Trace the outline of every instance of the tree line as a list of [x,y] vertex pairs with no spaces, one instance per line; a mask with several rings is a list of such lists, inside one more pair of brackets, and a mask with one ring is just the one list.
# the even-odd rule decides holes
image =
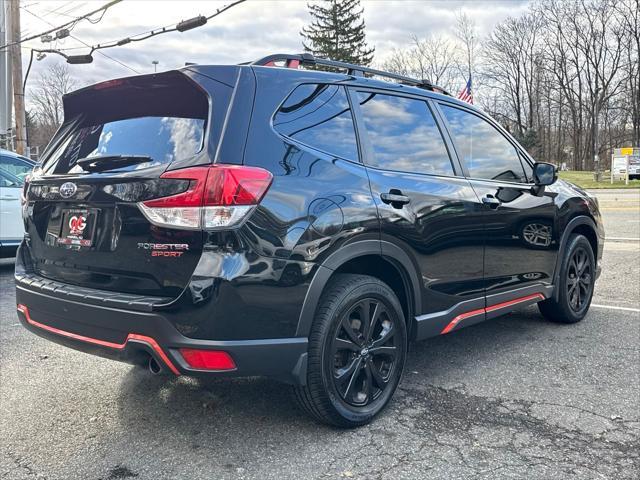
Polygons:
[[598,154],[602,170],[608,167],[611,150],[623,146],[640,146],[640,31],[639,27],[640,7],[638,0],[539,0],[532,2],[523,16],[506,18],[483,38],[478,37],[473,21],[464,14],[459,14],[453,36],[413,36],[411,45],[394,51],[382,66],[388,70],[430,79],[455,94],[472,74],[476,103],[505,126],[537,160],[563,164],[574,170],[591,170],[595,168],[594,159]]

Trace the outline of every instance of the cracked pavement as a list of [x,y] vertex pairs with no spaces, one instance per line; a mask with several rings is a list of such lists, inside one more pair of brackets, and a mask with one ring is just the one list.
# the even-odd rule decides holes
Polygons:
[[[225,380],[152,377],[143,370],[76,352],[41,339],[23,329],[16,319],[11,264],[0,264],[0,479],[80,479],[85,480],[142,479],[281,479],[285,478],[440,479],[637,479],[640,475],[640,312],[593,308],[582,323],[570,326],[547,323],[533,307],[441,337],[412,345],[402,383],[387,410],[374,423],[356,430],[342,431],[316,424],[297,408],[287,386],[262,379]],[[595,304],[640,308],[640,242],[612,242],[605,245],[605,270],[596,287]],[[638,211],[621,211],[619,205],[612,212],[636,234]],[[616,220],[620,238],[628,235]]]

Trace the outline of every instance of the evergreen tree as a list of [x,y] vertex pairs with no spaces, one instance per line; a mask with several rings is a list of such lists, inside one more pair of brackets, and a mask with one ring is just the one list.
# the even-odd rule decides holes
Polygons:
[[371,64],[375,48],[368,46],[365,40],[365,24],[362,16],[363,10],[360,6],[360,0],[325,0],[318,4],[309,4],[308,8],[313,19],[311,24],[301,30],[301,36],[306,40],[302,42],[305,51],[319,57],[367,66]]

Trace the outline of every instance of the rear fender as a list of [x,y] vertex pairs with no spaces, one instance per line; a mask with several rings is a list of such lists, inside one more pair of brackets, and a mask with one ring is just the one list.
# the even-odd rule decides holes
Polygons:
[[421,310],[421,299],[419,279],[416,268],[407,253],[397,246],[389,242],[374,240],[361,240],[341,247],[326,258],[319,268],[311,282],[304,301],[299,320],[296,335],[305,337],[309,335],[318,305],[322,294],[331,277],[340,266],[355,258],[368,255],[380,255],[397,269],[404,281],[409,296],[408,300],[410,308],[410,324],[408,325],[411,331],[414,313]]

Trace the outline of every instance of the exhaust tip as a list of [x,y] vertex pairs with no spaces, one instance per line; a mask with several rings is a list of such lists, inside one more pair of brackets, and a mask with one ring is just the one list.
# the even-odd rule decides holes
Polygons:
[[162,373],[163,369],[161,365],[157,362],[153,356],[149,357],[148,367],[149,371],[154,375],[158,375]]

